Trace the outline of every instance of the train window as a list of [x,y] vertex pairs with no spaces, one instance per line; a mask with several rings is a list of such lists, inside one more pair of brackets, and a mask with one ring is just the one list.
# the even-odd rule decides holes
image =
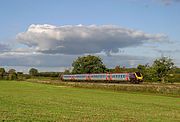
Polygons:
[[135,72],[138,77],[141,77],[141,74],[139,72]]

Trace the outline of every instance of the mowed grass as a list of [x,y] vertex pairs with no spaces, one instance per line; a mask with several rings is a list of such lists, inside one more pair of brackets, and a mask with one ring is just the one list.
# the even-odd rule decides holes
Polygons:
[[133,121],[137,122],[142,121],[160,121],[164,122],[168,121],[171,122],[176,121],[180,121],[180,98],[177,97],[159,96],[151,94],[147,95],[140,93],[134,93],[116,92],[103,90],[76,88],[61,86],[42,84],[26,82],[8,81],[0,81],[0,121],[50,121],[100,121],[129,121]]

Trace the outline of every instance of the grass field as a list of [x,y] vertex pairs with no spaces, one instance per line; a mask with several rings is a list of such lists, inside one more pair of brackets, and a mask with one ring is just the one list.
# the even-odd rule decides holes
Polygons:
[[140,93],[133,93],[117,92],[102,90],[80,88],[76,88],[61,86],[42,84],[26,82],[6,81],[0,81],[0,121],[6,120],[9,121],[94,121],[107,121],[105,122],[114,121],[133,121],[137,122],[142,121],[160,121],[165,122],[167,121],[171,122],[176,121],[180,121],[180,98],[177,97],[159,96],[151,94],[147,95]]

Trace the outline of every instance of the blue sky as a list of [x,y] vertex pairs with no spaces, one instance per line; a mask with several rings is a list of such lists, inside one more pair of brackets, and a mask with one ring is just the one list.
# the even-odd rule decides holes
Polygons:
[[[40,63],[34,64],[27,64],[28,67],[36,67],[40,66],[53,67],[70,67],[72,60],[78,56],[85,55],[86,53],[91,54],[100,55],[107,64],[106,65],[113,68],[116,65],[125,65],[128,67],[134,67],[140,63],[152,63],[153,59],[160,57],[162,54],[173,58],[177,66],[180,66],[180,58],[179,56],[180,52],[179,48],[180,44],[180,18],[179,14],[180,10],[180,0],[85,0],[14,0],[1,0],[0,3],[0,41],[1,47],[0,62],[2,66],[25,66],[27,65],[19,62],[28,62],[22,60],[27,57],[31,60],[35,60]],[[132,39],[131,41],[137,41],[138,45],[126,45],[130,43],[122,42],[114,42],[118,45],[111,48],[111,43],[107,43],[109,47],[106,46],[97,42],[87,43],[89,44],[98,43],[100,48],[95,51],[91,51],[90,48],[82,48],[82,51],[76,51],[81,53],[72,54],[72,53],[60,50],[52,51],[53,47],[63,46],[56,42],[60,45],[55,45],[52,39],[40,39],[40,37],[33,38],[30,40],[25,36],[34,36],[29,33],[28,28],[37,27],[42,30],[45,24],[48,25],[48,29],[53,29],[49,26],[58,27],[58,32],[62,32],[62,26],[71,25],[72,27],[69,31],[77,27],[75,26],[81,24],[82,25],[79,31],[82,32],[86,28],[89,33],[89,25],[94,25],[101,29],[96,30],[98,34],[102,28],[101,26],[108,25],[112,25],[121,30],[126,30],[126,32],[133,29],[133,33],[141,31],[143,34],[150,34],[155,37],[149,39],[149,35],[145,38],[140,37],[142,40],[133,39],[131,35],[126,39]],[[51,60],[44,62],[43,60],[49,59],[49,56],[54,56],[54,60],[58,60],[65,55],[64,62],[58,63],[54,62],[53,65]],[[75,40],[71,40],[70,47],[75,48],[72,52],[77,49]],[[13,55],[17,62],[15,63],[10,61],[10,59],[14,59],[10,56]],[[47,43],[52,46],[48,47],[39,42]],[[103,50],[110,51],[107,55],[103,54]],[[19,36],[17,35],[24,32],[26,34]],[[112,52],[118,47],[119,51]],[[157,38],[157,34],[161,34],[161,37]],[[113,27],[108,28],[108,30],[113,30]],[[155,41],[144,41],[144,39],[151,40]],[[65,37],[65,41],[69,39],[69,37]],[[107,36],[103,38],[112,39]],[[21,53],[17,52],[22,48]],[[118,38],[112,38],[113,40]],[[37,41],[35,43],[33,39]],[[3,46],[6,46],[5,50]],[[49,53],[51,49],[51,55]],[[68,62],[69,64],[63,63]],[[24,58],[19,58],[19,56]],[[147,60],[140,60],[145,59]]]

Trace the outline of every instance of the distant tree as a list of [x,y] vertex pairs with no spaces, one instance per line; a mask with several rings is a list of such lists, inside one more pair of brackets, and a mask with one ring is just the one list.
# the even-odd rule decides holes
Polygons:
[[38,70],[34,68],[31,68],[29,71],[29,75],[33,76],[37,76],[38,74]]
[[103,63],[101,58],[96,56],[89,55],[87,56],[78,57],[75,61],[74,60],[72,64],[73,68],[72,73],[74,74],[78,73],[76,74],[89,73],[101,73],[106,72],[106,68],[104,64]]
[[10,74],[16,73],[16,70],[15,69],[11,69],[7,72]]
[[23,72],[17,72],[17,75],[23,75]]
[[0,73],[5,73],[5,69],[4,68],[0,68]]
[[137,67],[137,68],[139,71],[139,72],[143,73],[145,69],[147,66],[148,65],[143,65],[139,64]]
[[173,62],[172,59],[165,57],[161,57],[160,59],[156,59],[153,64],[152,67],[154,69],[156,77],[162,82],[164,83],[166,79],[167,82],[168,81],[167,79],[169,78],[170,74],[173,74],[175,70],[175,67]]
[[175,69],[175,73],[180,74],[180,68],[176,67]]
[[154,69],[147,64],[145,65],[141,65],[141,64],[137,66],[137,68],[138,72],[139,72],[143,75],[144,81],[149,82],[155,82],[153,81],[157,82],[157,78],[156,78]]
[[38,76],[45,77],[58,77],[60,72],[38,72]]
[[144,65],[141,65],[141,64],[137,66],[138,71],[144,76],[148,73],[146,72],[150,72],[149,71],[150,66],[148,64]]
[[0,79],[3,79],[3,75],[5,74],[5,69],[4,68],[0,68]]
[[8,72],[8,79],[11,80],[16,80],[17,78],[16,70],[14,69],[10,69]]
[[23,72],[18,72],[16,73],[17,75],[18,80],[25,80],[26,78],[24,76]]
[[121,70],[120,66],[116,66],[114,70],[115,73],[120,73],[121,71]]
[[64,74],[70,74],[70,70],[66,69],[65,68]]

